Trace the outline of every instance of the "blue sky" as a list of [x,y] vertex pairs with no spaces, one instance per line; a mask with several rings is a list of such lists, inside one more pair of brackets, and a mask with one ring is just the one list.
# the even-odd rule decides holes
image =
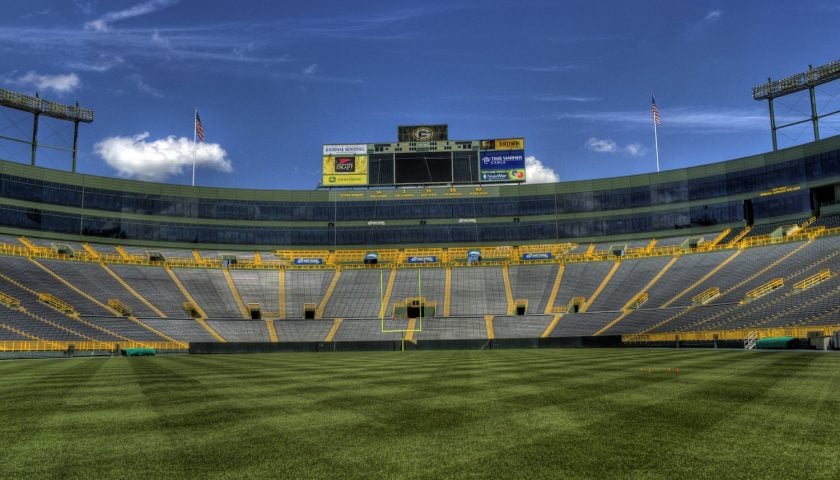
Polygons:
[[[408,2],[147,0],[6,2],[0,24],[0,87],[93,108],[97,119],[80,130],[79,172],[190,184],[194,108],[199,108],[208,142],[199,152],[198,185],[272,189],[313,189],[320,179],[320,151],[323,143],[395,141],[397,124],[447,123],[451,139],[526,137],[526,155],[533,156],[531,180],[577,180],[655,171],[655,160],[649,96],[654,90],[663,121],[658,133],[663,170],[720,161],[771,150],[767,105],[751,99],[751,87],[771,77],[778,78],[838,59],[840,5],[829,1],[726,2],[620,1],[440,1]],[[29,136],[31,117],[0,108],[0,136]],[[56,121],[42,122],[41,143],[69,147],[73,129]],[[807,95],[796,95],[777,102],[779,118],[798,119],[808,115]],[[840,81],[818,88],[818,105],[823,113],[840,109]],[[0,158],[29,162],[29,146],[0,140]],[[779,138],[781,147],[812,140],[809,125],[782,130]],[[39,165],[68,169],[71,161],[64,151],[41,149]],[[840,118],[833,117],[821,124],[823,137],[840,133]]]

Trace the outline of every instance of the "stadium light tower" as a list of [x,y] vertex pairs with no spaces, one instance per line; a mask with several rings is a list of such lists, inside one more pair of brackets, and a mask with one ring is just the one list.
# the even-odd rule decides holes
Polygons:
[[[76,173],[78,134],[79,122],[90,123],[94,120],[95,114],[93,110],[79,107],[78,103],[73,106],[42,99],[38,95],[32,96],[10,91],[0,88],[0,106],[33,113],[34,119],[31,141],[18,138],[8,137],[0,135],[1,139],[31,144],[31,166],[36,164],[37,149],[39,145],[37,137],[38,133],[39,117],[42,115],[48,117],[66,121],[72,121],[74,125],[74,132],[72,154],[72,172]],[[44,145],[45,148],[68,151],[66,148]]]
[[[840,79],[840,60],[835,61],[815,68],[809,65],[808,70],[779,80],[768,79],[767,83],[761,84],[752,89],[753,99],[758,100],[767,100],[769,105],[773,151],[777,150],[777,130],[788,127],[812,121],[814,140],[820,140],[819,125],[819,119],[840,113],[840,110],[820,115],[817,110],[815,91],[816,86]],[[774,109],[774,99],[808,89],[810,96],[811,113],[810,118],[777,126]]]

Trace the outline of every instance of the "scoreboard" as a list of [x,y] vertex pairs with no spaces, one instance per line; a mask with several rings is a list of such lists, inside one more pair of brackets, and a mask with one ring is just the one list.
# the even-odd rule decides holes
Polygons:
[[448,140],[446,125],[428,126],[399,126],[399,137],[401,141],[392,143],[342,144],[323,144],[323,187],[366,186],[416,186],[442,184],[452,185],[469,184],[525,182],[524,138],[512,138],[473,140]]

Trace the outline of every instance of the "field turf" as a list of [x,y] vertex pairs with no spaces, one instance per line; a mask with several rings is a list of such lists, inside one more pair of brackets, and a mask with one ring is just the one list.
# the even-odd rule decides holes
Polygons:
[[0,451],[0,478],[436,478],[677,478],[840,478],[840,354],[809,352],[650,350],[522,350],[289,354],[11,360],[0,362],[0,416],[3,447]]

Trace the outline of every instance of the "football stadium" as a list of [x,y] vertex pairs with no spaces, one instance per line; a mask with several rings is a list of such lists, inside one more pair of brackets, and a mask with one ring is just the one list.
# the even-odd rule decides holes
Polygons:
[[[8,428],[21,442],[4,453],[9,476],[95,475],[102,476],[156,476],[264,476],[281,470],[295,477],[322,477],[341,471],[356,476],[432,476],[589,474],[621,477],[630,470],[653,476],[783,476],[793,463],[829,466],[825,479],[839,473],[828,424],[837,420],[837,359],[801,350],[836,348],[840,319],[840,135],[803,145],[693,168],[599,180],[534,185],[478,181],[480,158],[496,158],[495,143],[524,148],[524,138],[324,146],[324,180],[345,175],[362,186],[304,191],[264,191],[167,185],[92,176],[0,161],[0,349],[8,357],[59,357],[73,360],[3,362]],[[423,149],[437,149],[434,173],[444,181],[418,184],[416,163]],[[801,353],[747,354],[761,348],[794,349]],[[128,359],[119,355],[173,354],[151,359]],[[734,464],[725,474],[716,470],[724,461]],[[777,445],[796,445],[799,450],[777,451]],[[322,444],[341,448],[327,456]],[[655,449],[639,451],[639,440]]]
[[[447,124],[399,125],[391,142],[325,143],[312,157],[323,166],[318,189],[275,190],[179,185],[76,172],[78,124],[94,122],[93,110],[0,88],[0,107],[34,115],[30,163],[0,159],[0,362],[6,447],[0,454],[3,478],[327,478],[839,478],[836,431],[840,414],[840,286],[840,135],[820,137],[818,111],[811,112],[815,140],[778,149],[773,99],[840,79],[840,61],[755,87],[754,99],[769,102],[773,149],[760,154],[660,172],[536,184],[526,182],[527,138],[516,135],[451,140]],[[71,171],[37,165],[39,116],[75,126]],[[204,138],[196,112],[196,135]]]

